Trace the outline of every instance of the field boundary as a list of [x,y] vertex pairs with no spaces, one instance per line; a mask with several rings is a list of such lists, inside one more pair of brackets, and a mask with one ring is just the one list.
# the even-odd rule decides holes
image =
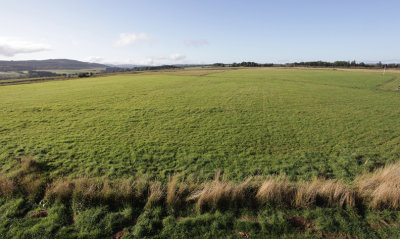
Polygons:
[[38,83],[46,82],[59,81],[71,80],[88,79],[118,75],[127,75],[140,74],[144,72],[137,71],[135,72],[126,72],[110,73],[106,73],[96,74],[90,77],[65,77],[63,76],[59,77],[55,77],[35,78],[26,78],[14,79],[0,80],[0,87],[2,86],[15,85],[27,84]]
[[291,208],[309,208],[317,206],[350,208],[359,207],[367,207],[378,210],[388,208],[394,210],[400,209],[400,163],[389,164],[370,173],[364,173],[356,177],[353,182],[347,184],[340,180],[317,178],[311,181],[290,181],[285,176],[273,175],[265,178],[251,177],[240,183],[235,183],[221,178],[220,172],[216,173],[213,180],[204,182],[185,180],[185,176],[171,175],[167,183],[146,178],[112,180],[101,178],[81,178],[71,179],[61,178],[54,180],[46,176],[47,165],[39,162],[27,156],[15,166],[13,175],[7,177],[4,173],[0,174],[0,198],[18,197],[23,196],[37,201],[50,200],[69,200],[78,195],[91,201],[109,202],[111,197],[114,203],[138,200],[138,190],[143,190],[139,194],[140,199],[146,199],[148,205],[160,203],[170,205],[176,204],[188,206],[193,205],[197,211],[213,211],[218,209],[243,207],[258,208],[270,203]]

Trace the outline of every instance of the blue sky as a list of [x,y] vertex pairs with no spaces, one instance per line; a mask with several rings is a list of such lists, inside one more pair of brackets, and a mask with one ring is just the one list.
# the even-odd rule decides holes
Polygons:
[[115,0],[58,1],[42,0],[33,1],[23,0],[2,0],[0,4],[0,60],[44,59],[65,58],[105,63],[147,64],[153,65],[179,63],[201,63],[254,61],[262,63],[277,63],[299,61],[324,60],[328,61],[343,60],[354,60],[368,62],[400,62],[400,13],[400,1],[340,1],[256,1],[216,0],[212,1],[154,0],[141,1]]

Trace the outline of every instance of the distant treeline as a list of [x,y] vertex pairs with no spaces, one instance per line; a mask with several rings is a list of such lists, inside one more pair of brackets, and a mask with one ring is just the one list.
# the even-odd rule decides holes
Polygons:
[[272,67],[275,65],[272,63],[266,63],[262,64],[254,62],[243,62],[239,63],[234,63],[230,64],[218,63],[213,64],[213,66],[218,67],[226,67],[224,66],[233,67]]
[[25,77],[29,78],[46,77],[50,77],[59,76],[61,75],[52,72],[44,71],[28,71],[28,72]]
[[164,65],[160,66],[144,66],[129,68],[111,67],[107,67],[105,70],[106,73],[117,72],[122,72],[139,71],[143,71],[156,70],[175,69],[182,68],[182,67],[171,65]]
[[388,64],[384,64],[380,62],[373,64],[367,64],[363,62],[358,63],[355,61],[337,61],[333,62],[317,61],[312,61],[308,62],[298,62],[282,64],[264,63],[262,64],[254,62],[245,62],[228,64],[220,63],[216,63],[211,66],[218,67],[283,67],[338,67],[349,68],[353,67],[372,68],[382,68],[386,66],[388,68],[399,68],[399,64],[394,63]]
[[285,64],[285,65],[290,66],[294,66],[294,67],[298,66],[317,67],[367,67],[382,68],[386,65],[389,68],[398,68],[400,64],[393,64],[395,63],[389,64],[384,64],[380,62],[379,62],[375,64],[367,64],[363,62],[358,63],[355,61],[336,61],[332,63],[333,62],[316,61],[313,61],[309,62],[299,62]]

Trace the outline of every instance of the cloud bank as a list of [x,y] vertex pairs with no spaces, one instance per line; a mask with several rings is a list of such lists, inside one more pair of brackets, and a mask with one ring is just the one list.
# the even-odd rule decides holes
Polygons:
[[105,59],[103,57],[95,56],[90,56],[86,58],[87,63],[88,62],[95,63],[100,63],[104,62]]
[[146,41],[151,39],[151,38],[148,34],[144,33],[134,34],[136,33],[122,33],[119,35],[119,39],[114,42],[114,46],[117,47],[123,47],[135,44],[140,41]]
[[46,44],[35,43],[24,41],[14,38],[12,38],[0,37],[0,55],[8,57],[12,57],[18,54],[28,53],[32,53],[46,51],[51,49],[51,46]]
[[184,59],[187,57],[184,55],[179,53],[175,53],[175,54],[170,55],[170,59],[174,61],[179,61]]

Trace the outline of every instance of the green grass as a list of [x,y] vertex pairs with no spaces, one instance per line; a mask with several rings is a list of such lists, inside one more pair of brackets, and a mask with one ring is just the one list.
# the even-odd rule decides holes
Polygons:
[[68,70],[64,69],[52,70],[42,70],[45,71],[52,72],[58,74],[74,74],[88,72],[98,73],[103,71],[106,69],[104,68],[89,68],[87,69],[82,69]]
[[[128,238],[248,238],[396,238],[399,234],[400,212],[383,207],[368,208],[370,199],[357,196],[355,206],[328,205],[320,194],[310,206],[300,207],[267,199],[261,204],[254,203],[256,190],[250,187],[244,191],[243,202],[229,201],[234,196],[215,195],[211,192],[210,201],[215,207],[196,209],[196,202],[188,201],[197,187],[212,177],[216,171],[236,182],[255,175],[285,174],[296,185],[296,180],[318,177],[345,180],[345,187],[357,192],[357,181],[353,181],[354,177],[387,163],[397,161],[400,153],[399,94],[396,87],[399,83],[399,74],[329,70],[257,69],[226,70],[192,69],[185,71],[151,72],[137,74],[4,86],[0,86],[0,238],[114,238],[118,235]],[[168,201],[167,177],[174,174],[185,174],[189,195],[183,193],[175,204]],[[87,179],[56,181],[63,177],[103,177],[110,181]],[[122,178],[131,178],[136,183],[126,188]],[[160,184],[152,182],[151,178],[164,181]],[[393,185],[398,185],[398,178],[393,178]],[[186,184],[180,181],[175,190]],[[67,188],[70,182],[76,182],[72,188]]]
[[10,72],[0,72],[0,81],[1,79],[12,78],[16,78],[24,75],[19,72],[12,71]]
[[50,165],[49,174],[54,178],[59,176],[128,177],[144,174],[163,179],[172,174],[184,173],[192,177],[209,178],[219,170],[232,179],[243,179],[251,175],[267,175],[284,173],[291,179],[309,179],[317,176],[349,180],[364,170],[369,170],[383,163],[396,161],[400,154],[400,125],[398,121],[400,113],[400,93],[382,90],[379,86],[391,81],[397,75],[368,72],[352,72],[325,70],[281,70],[247,69],[213,73],[206,75],[180,75],[157,73],[152,74],[126,75],[0,87],[0,163],[3,171],[11,167],[17,156],[29,155]]

